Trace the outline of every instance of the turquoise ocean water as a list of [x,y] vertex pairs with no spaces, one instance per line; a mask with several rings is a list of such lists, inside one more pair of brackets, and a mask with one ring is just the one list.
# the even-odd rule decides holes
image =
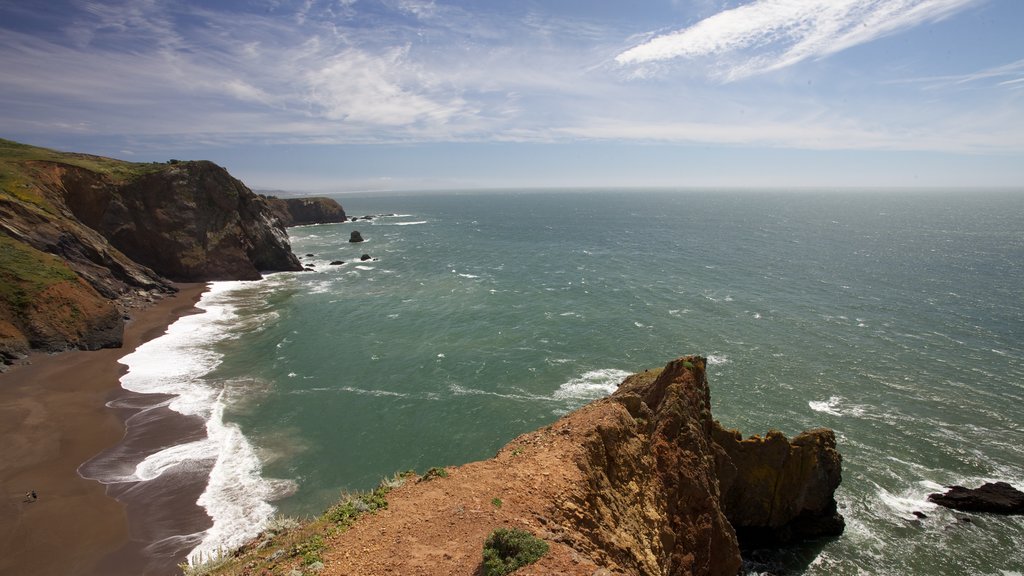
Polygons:
[[[200,501],[216,522],[199,549],[237,543],[274,514],[318,514],[344,491],[367,489],[395,471],[463,463],[492,456],[504,443],[610,391],[626,375],[691,352],[708,356],[714,415],[749,435],[776,428],[790,435],[817,425],[835,428],[844,460],[844,479],[838,497],[848,530],[837,540],[792,550],[783,559],[794,574],[1021,574],[1024,570],[1024,519],[976,516],[970,525],[925,502],[926,495],[948,484],[1004,480],[1024,487],[1024,192],[685,191],[601,190],[338,196],[350,215],[393,214],[366,222],[291,228],[292,247],[315,272],[274,274],[259,282],[216,283],[200,304],[206,313],[185,318],[169,334],[129,357],[125,388],[181,393],[177,409],[207,418],[208,439],[151,456],[135,470],[138,479],[198,460],[214,462],[209,486]],[[360,230],[366,243],[347,243],[351,230]]]

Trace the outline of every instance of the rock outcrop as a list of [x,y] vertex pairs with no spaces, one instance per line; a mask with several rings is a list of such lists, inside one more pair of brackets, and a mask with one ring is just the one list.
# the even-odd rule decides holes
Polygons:
[[265,196],[270,208],[286,227],[303,225],[346,222],[348,218],[342,206],[334,199],[323,197],[284,198]]
[[1024,514],[1024,493],[1005,482],[986,483],[976,489],[972,489],[961,486],[951,486],[947,492],[930,494],[928,500],[945,507],[968,512],[980,512],[1010,515],[1019,515]]
[[90,349],[120,345],[125,310],[132,302],[175,291],[171,281],[195,281],[260,278],[260,271],[302,269],[296,257],[291,253],[286,231],[265,200],[211,162],[130,163],[107,158],[48,150],[0,139],[0,281],[0,359],[7,361],[23,356],[29,349],[56,351],[71,348]]
[[727,458],[720,458],[718,464],[722,509],[737,533],[741,545],[748,547],[779,546],[817,537],[838,535],[843,532],[844,522],[833,495],[841,480],[841,458],[836,449],[834,432],[828,429],[815,429],[801,433],[790,441],[777,431],[770,431],[764,438],[756,436],[744,440],[738,431],[724,429],[716,423],[713,435],[716,444],[724,451]]
[[350,235],[349,242],[352,243],[358,243],[365,242],[359,231],[352,231]]
[[[536,564],[521,569],[517,574],[558,574],[591,576],[595,574],[736,576],[741,567],[740,546],[733,522],[742,522],[744,529],[789,530],[791,538],[836,533],[833,493],[839,480],[840,459],[829,431],[814,430],[787,441],[778,433],[744,441],[712,420],[704,358],[692,356],[673,360],[663,368],[629,376],[612,396],[586,405],[545,428],[516,438],[491,459],[449,469],[427,481],[409,482],[387,494],[387,508],[365,515],[343,534],[331,533],[323,558],[329,574],[382,574],[467,575],[479,574],[482,544],[492,530],[503,526],[526,530],[548,542],[550,549]],[[262,567],[288,573],[287,557],[255,546],[241,556],[237,564],[258,573],[260,557],[271,563]],[[803,529],[821,517],[832,529],[821,532]]]
[[84,195],[82,190],[69,190],[68,203],[80,221],[104,235],[115,247],[134,260],[175,281],[199,281],[237,279],[259,279],[261,271],[300,270],[301,266],[291,250],[283,224],[274,217],[265,199],[255,194],[221,167],[206,161],[174,163],[157,172],[146,174],[112,190],[90,191],[88,200],[84,202],[77,198]]

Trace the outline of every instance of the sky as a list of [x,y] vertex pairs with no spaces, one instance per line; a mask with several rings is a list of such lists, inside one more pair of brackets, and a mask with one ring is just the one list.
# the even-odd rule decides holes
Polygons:
[[419,189],[594,187],[1024,187],[1024,3],[1020,0],[422,0],[50,1],[0,0],[0,137],[46,147],[140,161],[209,158],[255,189],[315,193]]

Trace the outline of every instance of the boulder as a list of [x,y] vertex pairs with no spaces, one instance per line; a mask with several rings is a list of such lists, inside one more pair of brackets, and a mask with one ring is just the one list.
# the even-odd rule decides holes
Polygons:
[[349,243],[356,243],[365,242],[359,231],[352,231],[350,235]]
[[337,265],[341,265],[345,263],[345,261],[341,260],[330,261],[330,265],[334,266]]
[[371,260],[371,256],[367,254],[363,254],[360,258],[361,261],[366,261]]
[[951,486],[946,493],[933,493],[928,496],[928,500],[945,507],[968,512],[982,512],[1009,515],[1017,515],[1024,514],[1024,493],[1005,482],[986,483],[976,489],[972,489],[961,486]]

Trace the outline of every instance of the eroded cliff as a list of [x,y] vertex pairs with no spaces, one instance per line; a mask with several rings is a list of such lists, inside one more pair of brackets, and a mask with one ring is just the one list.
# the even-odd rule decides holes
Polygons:
[[3,244],[0,267],[0,360],[22,356],[31,348],[53,351],[74,348],[90,349],[120,345],[125,310],[132,302],[175,290],[170,281],[195,281],[260,278],[260,271],[303,269],[291,251],[284,227],[265,201],[220,167],[208,162],[131,163],[102,157],[61,152],[0,140],[0,238]]
[[347,221],[347,216],[342,206],[336,201],[330,198],[322,197],[285,198],[264,196],[273,212],[282,222],[286,226],[296,226],[312,224],[339,223]]
[[828,518],[827,529],[790,531],[806,538],[836,534],[843,526],[836,520],[833,493],[840,480],[841,463],[830,432],[813,431],[788,441],[778,433],[744,441],[712,420],[704,357],[690,356],[669,362],[663,369],[646,371],[627,378],[612,396],[592,403],[535,432],[515,438],[492,459],[432,473],[389,491],[386,507],[364,515],[349,528],[350,516],[341,523],[333,512],[290,534],[267,537],[240,553],[237,561],[217,573],[226,574],[287,573],[309,559],[310,542],[316,544],[315,557],[324,575],[367,574],[475,575],[481,568],[483,543],[492,530],[505,526],[527,530],[547,542],[550,550],[537,563],[518,570],[516,575],[736,575],[741,567],[740,546],[734,526],[771,530],[793,525],[810,526],[812,517]]

